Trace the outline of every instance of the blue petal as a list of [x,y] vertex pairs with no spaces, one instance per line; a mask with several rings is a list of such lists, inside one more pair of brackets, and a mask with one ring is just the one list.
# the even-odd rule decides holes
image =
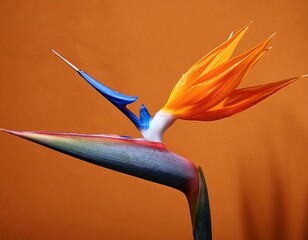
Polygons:
[[131,96],[125,95],[113,90],[102,84],[93,78],[83,71],[81,70],[77,70],[80,76],[81,76],[92,86],[99,92],[108,100],[113,104],[132,121],[137,128],[140,129],[144,130],[149,128],[149,124],[151,120],[151,117],[148,111],[144,105],[141,106],[140,111],[140,119],[133,113],[128,109],[127,110],[126,105],[130,104],[136,101],[138,97],[136,96]]
[[152,118],[149,112],[143,103],[140,108],[140,119],[143,126],[142,130],[143,129],[148,129],[150,124],[150,122],[152,119]]
[[92,86],[98,91],[105,97],[110,101],[113,103],[116,102],[119,104],[125,105],[130,104],[136,101],[138,97],[136,96],[130,96],[122,94],[107,87],[96,80],[90,76],[86,73],[81,70],[78,70],[78,73]]
[[113,90],[102,84],[90,76],[86,73],[79,69],[58,53],[52,49],[53,52],[72,68],[79,73],[80,76],[82,77],[92,86],[113,104],[133,122],[136,127],[140,130],[144,130],[149,128],[149,124],[151,120],[151,116],[143,104],[140,109],[140,119],[128,109],[127,110],[126,105],[130,104],[136,101],[138,97],[136,96],[131,96],[125,95]]

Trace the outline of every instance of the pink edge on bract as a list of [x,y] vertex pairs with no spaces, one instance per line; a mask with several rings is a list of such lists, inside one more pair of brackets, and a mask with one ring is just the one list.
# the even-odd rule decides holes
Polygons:
[[126,136],[122,136],[110,134],[91,134],[69,133],[59,133],[55,132],[33,131],[17,131],[9,130],[2,128],[0,128],[0,132],[1,131],[29,140],[33,141],[35,140],[35,136],[40,136],[40,138],[51,139],[58,136],[64,139],[68,139],[68,140],[72,137],[80,138],[84,138],[84,137],[92,139],[103,139],[112,141],[117,142],[122,142],[140,145],[140,146],[154,148],[162,150],[169,151],[163,143],[157,142],[147,141],[143,139],[139,138],[134,138]]

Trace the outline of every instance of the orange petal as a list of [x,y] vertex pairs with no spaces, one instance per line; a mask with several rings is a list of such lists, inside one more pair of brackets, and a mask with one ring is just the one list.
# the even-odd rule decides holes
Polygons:
[[[239,31],[233,36],[226,41],[215,49],[209,54],[209,56],[214,55],[214,56],[211,62],[205,66],[204,70],[203,70],[202,74],[204,74],[227,61],[228,61],[235,49],[239,42],[246,32],[249,26],[247,26]],[[206,56],[204,60],[203,61],[206,59]]]
[[172,92],[166,105],[162,109],[162,111],[170,113],[177,116],[178,118],[187,119],[192,119],[194,115],[198,115],[201,112],[206,111],[219,103],[235,89],[253,66],[267,50],[264,49],[270,39],[268,39],[252,49],[224,63],[212,70],[207,74],[195,80],[193,85],[180,81]]
[[185,78],[185,85],[189,86],[189,85],[193,84],[196,79],[202,74],[203,74],[213,68],[227,61],[230,57],[239,42],[248,29],[249,25],[240,30],[226,41],[207,54],[193,65],[183,76],[184,77],[180,79],[176,85],[173,90],[175,92],[178,87],[180,88],[182,87],[184,78]]
[[235,91],[231,94],[220,104],[214,108],[208,111],[195,116],[194,120],[200,120],[207,121],[216,120],[227,117],[231,116],[244,110],[256,104],[281,89],[293,82],[301,78],[308,76],[308,75],[304,75],[297,77],[288,79],[276,82],[258,86],[245,88],[241,89]]

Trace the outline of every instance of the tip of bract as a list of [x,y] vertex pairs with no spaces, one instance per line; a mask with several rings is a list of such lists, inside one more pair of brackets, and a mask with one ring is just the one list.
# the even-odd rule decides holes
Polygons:
[[31,134],[33,132],[18,131],[10,130],[2,128],[0,128],[0,131],[2,131],[6,133],[10,134],[24,138],[25,138]]
[[1,131],[8,133],[12,133],[13,134],[12,132],[15,132],[13,131],[2,128],[0,128],[0,132]]

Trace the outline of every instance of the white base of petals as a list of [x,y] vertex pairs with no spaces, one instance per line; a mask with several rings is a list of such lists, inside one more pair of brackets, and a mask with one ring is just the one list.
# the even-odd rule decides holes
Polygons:
[[149,141],[158,142],[162,143],[162,140],[164,132],[175,122],[176,118],[173,116],[169,114],[160,111],[158,112],[157,112],[152,120],[148,129],[141,132],[145,140]]

